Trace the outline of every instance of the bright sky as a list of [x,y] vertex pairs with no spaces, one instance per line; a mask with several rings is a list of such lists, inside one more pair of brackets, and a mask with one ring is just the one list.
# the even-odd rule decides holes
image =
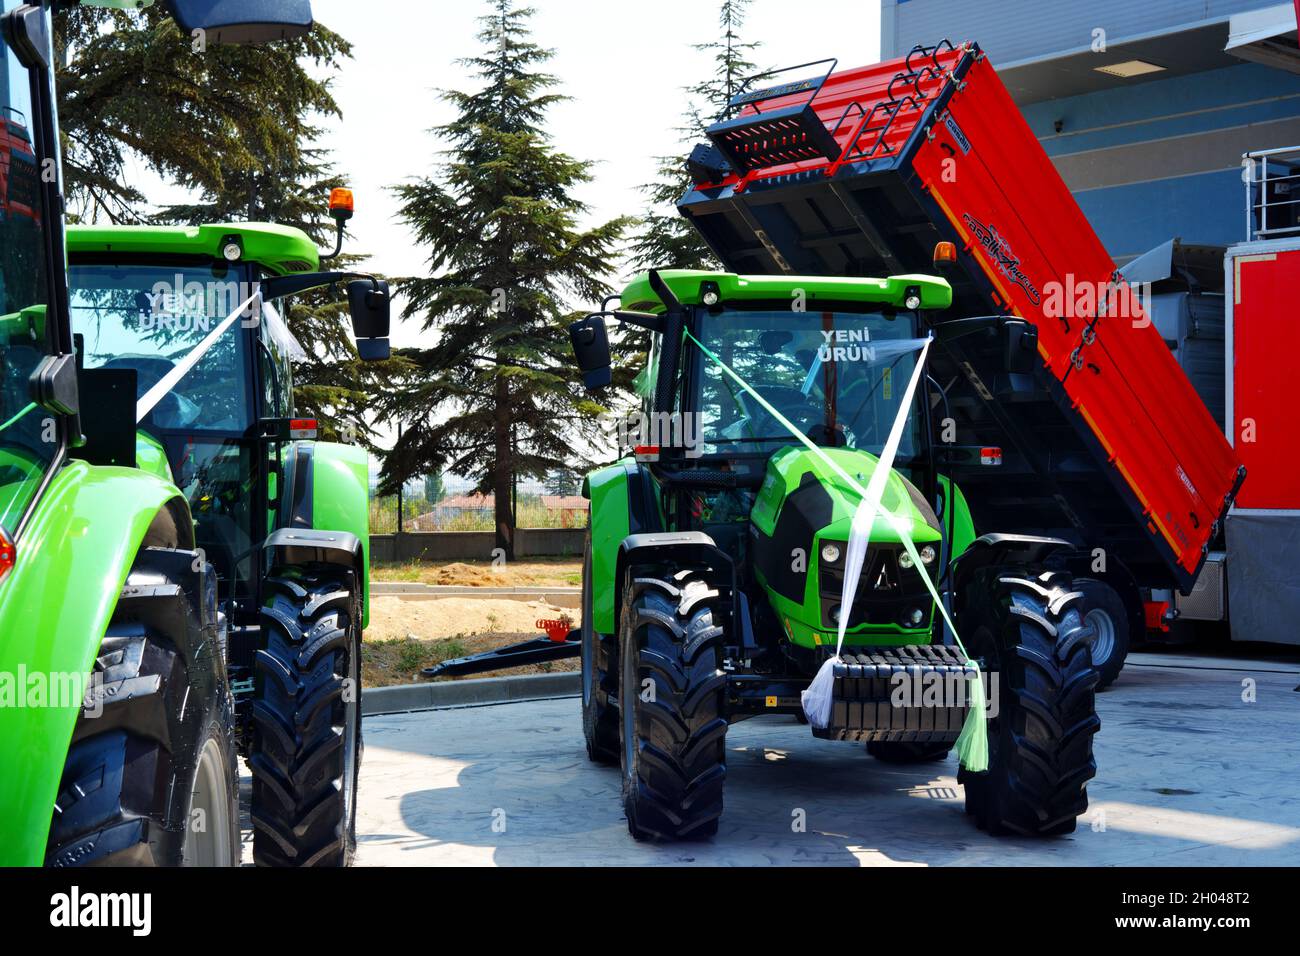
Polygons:
[[[689,46],[716,36],[716,3],[711,0],[607,0],[597,3],[574,0],[534,0],[534,41],[556,53],[548,68],[560,81],[559,90],[574,99],[552,108],[550,127],[557,147],[578,158],[597,161],[594,180],[580,191],[595,223],[645,208],[636,186],[654,179],[654,157],[677,149],[675,129],[686,106],[680,87],[700,81],[710,68],[706,57]],[[315,17],[353,42],[354,56],[337,75],[333,89],[344,115],[323,141],[355,191],[357,214],[350,224],[351,248],[372,254],[370,267],[390,275],[420,274],[424,269],[423,256],[397,218],[398,203],[385,187],[433,171],[439,146],[428,130],[451,119],[452,110],[437,98],[437,89],[473,90],[476,83],[455,60],[478,51],[476,18],[488,10],[483,1],[439,2],[312,0]],[[858,65],[879,60],[879,0],[818,0],[814,9],[782,0],[754,0],[745,28],[745,39],[763,41],[755,59],[765,69],[838,56],[842,65]],[[394,345],[415,345],[418,328],[394,329]]]

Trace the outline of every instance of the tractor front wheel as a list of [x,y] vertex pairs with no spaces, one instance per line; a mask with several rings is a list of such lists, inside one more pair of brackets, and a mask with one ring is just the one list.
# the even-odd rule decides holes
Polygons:
[[265,582],[266,599],[261,614],[265,645],[256,655],[252,742],[248,764],[253,775],[252,806],[255,863],[266,866],[347,866],[355,850],[356,793],[361,750],[360,683],[360,610],[355,572],[329,566],[277,569]]
[[961,769],[958,778],[965,788],[967,810],[987,832],[1047,836],[1070,833],[1087,807],[1086,783],[1096,772],[1091,741],[1100,724],[1095,711],[1096,674],[1090,656],[1091,633],[1081,614],[1083,597],[1066,573],[1023,567],[993,567],[977,571],[963,598],[964,615],[958,618],[970,653],[983,659],[991,704],[996,704],[988,719],[989,768],[980,774]]
[[724,632],[714,613],[720,595],[696,572],[686,570],[663,577],[629,575],[623,591],[619,625],[620,649],[619,725],[624,807],[630,833],[637,839],[700,839],[715,834],[722,811],[725,774],[725,677],[722,667]]

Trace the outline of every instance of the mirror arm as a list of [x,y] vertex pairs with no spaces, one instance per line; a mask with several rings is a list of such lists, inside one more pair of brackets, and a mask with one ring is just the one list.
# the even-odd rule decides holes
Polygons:
[[348,279],[367,279],[371,281],[373,291],[379,291],[379,280],[374,275],[353,271],[321,272],[303,274],[267,277],[261,281],[263,299],[269,301],[290,295],[295,295],[308,290],[336,283]]
[[1017,319],[1015,315],[988,315],[956,319],[934,324],[935,338],[940,342],[949,342],[985,330],[999,328],[1007,319]]

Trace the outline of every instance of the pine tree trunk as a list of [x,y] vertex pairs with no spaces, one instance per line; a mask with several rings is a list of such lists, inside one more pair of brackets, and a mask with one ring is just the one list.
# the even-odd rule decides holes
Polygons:
[[514,467],[511,438],[511,417],[509,384],[505,376],[498,374],[494,386],[494,463],[493,484],[496,537],[495,547],[502,550],[507,561],[514,561],[514,520],[512,512],[512,480]]

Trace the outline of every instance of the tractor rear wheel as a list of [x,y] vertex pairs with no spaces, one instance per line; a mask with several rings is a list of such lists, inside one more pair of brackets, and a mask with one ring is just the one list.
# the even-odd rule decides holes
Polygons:
[[979,774],[960,769],[959,780],[965,787],[967,810],[987,832],[1047,836],[1070,833],[1087,807],[1086,783],[1096,772],[1091,739],[1100,725],[1095,709],[1096,673],[1090,661],[1091,632],[1081,617],[1082,598],[1066,573],[1025,567],[981,568],[966,589],[965,612],[959,619],[970,654],[983,658],[991,696],[996,693],[997,710],[989,717],[989,770]]
[[[86,706],[76,723],[56,799],[45,858],[48,866],[235,866],[239,865],[238,786],[233,707],[223,661],[201,629],[202,611],[194,607],[174,569],[190,567],[196,553],[149,547],[142,551],[130,573],[95,660]],[[209,622],[215,617],[215,606],[207,607]]]
[[618,695],[624,807],[630,833],[637,839],[698,839],[714,835],[722,812],[725,775],[725,677],[722,667],[724,632],[714,613],[720,595],[696,572],[686,570],[662,578],[630,575],[624,587],[619,623],[621,680]]
[[256,656],[252,741],[248,763],[253,776],[252,807],[255,863],[270,866],[347,866],[355,850],[356,791],[361,751],[360,682],[360,610],[355,572],[324,565],[277,569],[265,582],[266,599],[261,612],[265,646]]
[[866,745],[867,754],[883,762],[893,764],[913,764],[931,762],[945,759],[953,747],[953,743],[930,743],[883,741],[869,741]]
[[588,530],[585,544],[582,582],[580,634],[581,638],[582,722],[587,752],[590,760],[597,763],[612,765],[619,763],[618,712],[609,705],[609,651],[603,638],[594,630],[593,607],[591,536]]
[[1120,674],[1130,648],[1130,629],[1128,613],[1118,592],[1106,582],[1089,578],[1076,578],[1073,586],[1084,595],[1081,610],[1084,622],[1092,629],[1094,635],[1091,641],[1092,662],[1099,677],[1097,689],[1102,690],[1110,686]]

